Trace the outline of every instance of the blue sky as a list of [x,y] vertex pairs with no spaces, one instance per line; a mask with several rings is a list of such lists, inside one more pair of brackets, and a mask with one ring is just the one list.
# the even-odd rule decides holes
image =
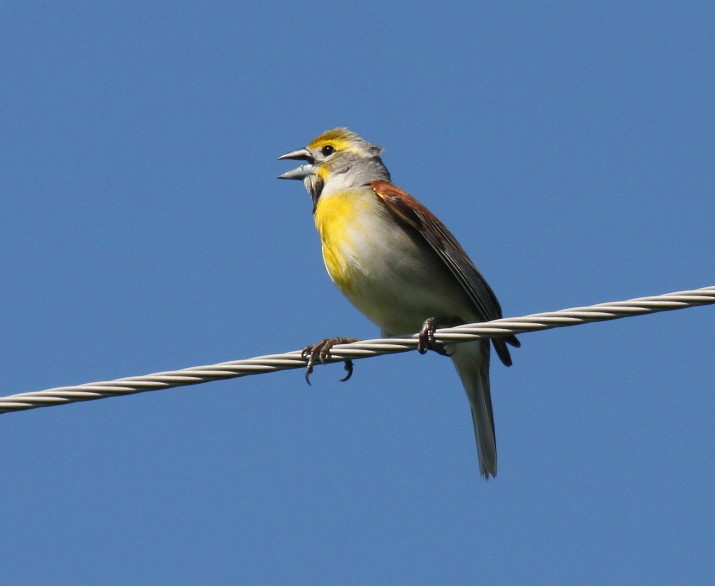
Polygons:
[[[375,338],[377,330],[342,298],[324,273],[307,194],[298,183],[275,180],[289,166],[275,159],[329,128],[344,124],[384,148],[394,181],[420,199],[450,227],[494,287],[508,316],[714,285],[715,9],[705,3],[455,3],[439,10],[434,3],[151,3],[7,2],[0,7],[0,63],[3,81],[0,142],[1,340],[2,395],[288,351],[329,335]],[[311,388],[296,371],[1,416],[0,557],[4,579],[13,584],[386,584],[600,584],[700,584],[715,581],[715,308],[707,307],[522,336],[512,369],[493,364],[492,379],[500,468],[494,481],[480,480],[467,401],[448,359],[414,353],[358,362],[352,381],[341,385],[339,365],[316,369]]]

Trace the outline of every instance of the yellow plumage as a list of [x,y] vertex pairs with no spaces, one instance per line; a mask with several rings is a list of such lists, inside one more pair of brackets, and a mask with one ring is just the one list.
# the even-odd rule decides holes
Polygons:
[[323,259],[328,273],[331,279],[343,292],[348,293],[352,292],[351,279],[354,268],[356,243],[354,238],[362,236],[361,224],[358,218],[360,214],[369,204],[360,193],[346,191],[334,194],[320,199],[315,211],[314,220],[321,239]]

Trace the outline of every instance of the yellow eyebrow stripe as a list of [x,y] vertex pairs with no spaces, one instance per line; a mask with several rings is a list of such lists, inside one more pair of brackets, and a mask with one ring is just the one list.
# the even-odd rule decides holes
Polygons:
[[356,143],[356,135],[350,131],[344,128],[337,128],[325,132],[314,139],[307,147],[312,150],[320,148],[329,145],[333,145],[337,151],[346,151],[359,152],[360,150]]
[[350,141],[338,138],[327,138],[321,139],[319,138],[310,143],[307,147],[311,150],[318,149],[328,145],[332,145],[336,151],[352,151],[357,152],[358,150]]

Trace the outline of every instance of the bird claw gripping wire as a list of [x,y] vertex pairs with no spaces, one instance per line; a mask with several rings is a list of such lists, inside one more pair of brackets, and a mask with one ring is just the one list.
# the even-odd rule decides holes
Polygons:
[[423,324],[418,336],[418,342],[417,349],[420,354],[425,354],[429,349],[443,356],[451,356],[452,353],[446,349],[445,345],[436,341],[434,334],[438,326],[444,327],[448,325],[452,325],[462,323],[455,318],[438,318],[432,317],[426,319]]
[[[315,344],[306,346],[301,353],[301,357],[306,360],[305,380],[310,385],[310,376],[314,369],[316,362],[324,364],[330,359],[330,351],[334,345],[356,342],[359,341],[355,338],[333,337],[321,340]],[[339,381],[344,382],[350,379],[353,373],[353,364],[351,359],[344,359],[344,369],[347,373],[345,377]]]

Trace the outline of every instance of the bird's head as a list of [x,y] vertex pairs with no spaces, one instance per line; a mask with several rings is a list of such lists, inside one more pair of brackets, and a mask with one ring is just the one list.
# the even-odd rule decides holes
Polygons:
[[315,204],[322,193],[326,190],[336,191],[354,188],[371,183],[376,180],[389,180],[389,174],[380,157],[383,149],[368,142],[355,133],[345,128],[335,128],[318,136],[305,147],[282,155],[279,159],[289,159],[306,161],[298,167],[279,176],[280,179],[294,179],[303,181]]

